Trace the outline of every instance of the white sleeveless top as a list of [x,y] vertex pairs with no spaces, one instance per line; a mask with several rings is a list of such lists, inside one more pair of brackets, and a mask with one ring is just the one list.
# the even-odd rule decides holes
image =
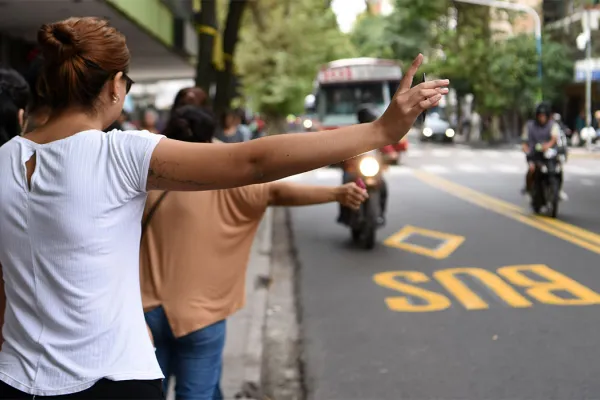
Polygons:
[[[19,136],[0,147],[0,256],[7,300],[3,330],[4,341],[0,353],[0,380],[17,389],[32,395],[51,396],[75,393],[85,390],[102,378],[113,380],[150,380],[163,378],[145,323],[141,301],[139,275],[139,256],[142,214],[146,197],[146,184],[152,152],[163,136],[144,131],[112,131],[108,133],[90,130],[47,144],[38,144]],[[25,162],[35,153],[37,164],[31,180],[31,190],[27,186]]]

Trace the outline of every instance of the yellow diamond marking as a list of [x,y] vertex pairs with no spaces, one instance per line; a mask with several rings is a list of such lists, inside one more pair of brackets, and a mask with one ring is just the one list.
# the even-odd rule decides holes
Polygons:
[[[451,255],[464,241],[465,237],[457,235],[406,225],[402,229],[385,240],[384,244],[390,247],[398,248],[410,252],[437,259],[444,259]],[[415,244],[405,242],[409,237],[420,236],[439,240],[443,242],[434,249]]]

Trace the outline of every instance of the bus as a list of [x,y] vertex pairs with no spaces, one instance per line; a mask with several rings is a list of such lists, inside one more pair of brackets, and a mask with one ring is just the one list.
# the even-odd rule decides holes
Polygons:
[[372,58],[354,58],[334,61],[322,66],[316,78],[312,95],[307,96],[305,103],[306,113],[324,129],[331,129],[357,123],[356,113],[359,105],[365,103],[371,103],[380,108],[382,112],[389,103],[397,88],[402,77],[402,69],[397,61]]

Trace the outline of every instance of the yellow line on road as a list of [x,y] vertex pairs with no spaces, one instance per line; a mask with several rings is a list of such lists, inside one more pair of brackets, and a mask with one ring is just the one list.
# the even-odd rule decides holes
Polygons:
[[539,216],[527,215],[525,210],[515,205],[493,197],[426,172],[420,171],[415,171],[414,176],[427,184],[480,207],[497,213],[542,231],[583,248],[595,253],[600,254],[600,235],[561,221]]

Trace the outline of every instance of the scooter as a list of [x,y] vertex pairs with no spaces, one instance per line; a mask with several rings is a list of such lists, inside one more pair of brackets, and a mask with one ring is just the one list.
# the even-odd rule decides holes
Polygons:
[[355,211],[351,210],[347,210],[339,221],[350,228],[353,242],[368,250],[373,249],[376,242],[376,230],[383,225],[383,219],[381,213],[381,190],[384,183],[382,173],[386,166],[379,151],[375,150],[363,154],[344,163],[344,170],[348,177],[368,192],[369,198]]
[[536,169],[534,175],[534,183],[531,195],[531,204],[532,210],[537,214],[541,214],[542,208],[546,208],[549,215],[553,218],[557,217],[560,198],[560,192],[563,177],[561,160],[565,157],[560,155],[554,147],[544,151],[541,144],[536,144],[535,151],[537,155]]

